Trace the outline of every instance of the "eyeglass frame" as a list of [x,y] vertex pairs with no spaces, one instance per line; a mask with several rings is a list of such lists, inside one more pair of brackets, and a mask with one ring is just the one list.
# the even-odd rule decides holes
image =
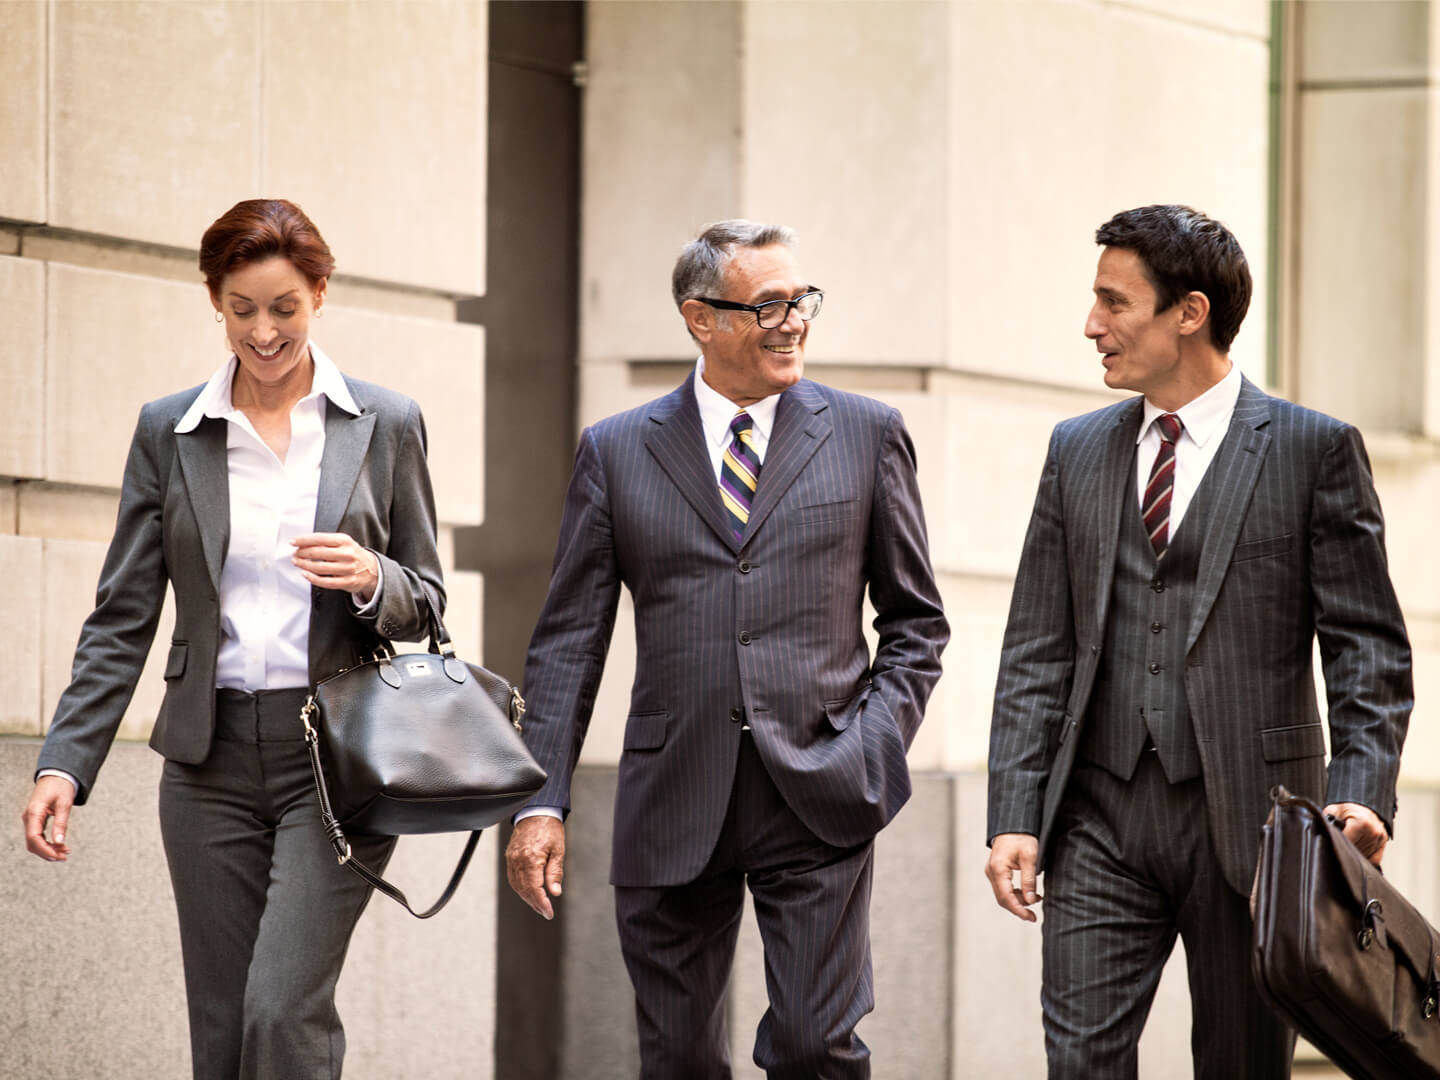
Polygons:
[[[754,314],[757,320],[757,326],[763,329],[776,329],[783,325],[788,319],[790,312],[798,309],[798,305],[811,295],[820,297],[819,303],[823,307],[824,291],[820,289],[810,289],[793,299],[778,299],[757,304],[746,304],[738,302],[701,297],[692,298],[715,308],[723,310],[748,311]],[[786,304],[786,310],[781,319],[772,326],[766,327],[760,321],[760,310],[779,304]],[[818,308],[809,318],[801,314],[802,322],[809,322],[820,312]]]

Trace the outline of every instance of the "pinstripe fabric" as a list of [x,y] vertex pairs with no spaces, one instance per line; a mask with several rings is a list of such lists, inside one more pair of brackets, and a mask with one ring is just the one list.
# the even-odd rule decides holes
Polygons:
[[[737,542],[723,512],[689,379],[666,398],[601,422],[583,432],[567,499],[551,586],[530,646],[524,683],[527,743],[550,776],[534,803],[568,808],[570,780],[594,701],[622,583],[634,596],[637,662],[619,769],[611,879],[617,885],[672,885],[694,879],[713,851],[729,799],[740,730],[730,717],[743,709],[768,772],[801,821],[826,842],[845,848],[870,839],[902,806],[911,790],[904,755],[918,728],[948,633],[930,566],[912,445],[897,410],[804,380],[782,395],[746,532]],[[872,660],[860,626],[866,587],[877,612],[878,648]]]
[[[637,662],[619,769],[611,866],[621,937],[637,992],[647,1076],[724,1076],[712,1054],[703,1068],[668,1069],[658,1047],[711,1046],[717,1041],[713,995],[733,953],[733,902],[741,871],[749,877],[764,942],[773,1017],[756,1042],[776,1076],[866,1076],[869,1060],[849,1030],[869,1005],[868,843],[905,803],[911,788],[904,755],[918,728],[948,634],[929,560],[912,444],[897,410],[803,380],[781,396],[746,528],[737,539],[721,502],[690,379],[665,398],[596,424],[583,433],[567,498],[551,586],[532,641],[526,670],[527,742],[550,776],[534,803],[568,808],[570,781],[590,717],[622,584],[634,598]],[[762,776],[789,820],[774,839],[804,835],[810,866],[769,859],[729,865],[730,886],[696,879],[745,830],[726,820],[737,788],[746,807],[742,740],[752,776]],[[861,628],[866,589],[877,613],[878,648],[872,659]],[[863,847],[863,871],[837,869]],[[667,963],[687,956],[679,982]],[[822,1045],[824,1068],[809,1055]],[[718,953],[700,947],[711,933]]]
[[[1344,423],[1264,394],[1244,380],[1230,426],[1177,536],[1200,545],[1188,602],[1177,606],[1184,697],[1201,764],[1191,809],[1178,813],[1152,789],[1159,772],[1145,758],[1130,784],[1089,768],[1085,776],[1107,778],[1106,801],[1071,775],[1079,746],[1092,743],[1086,727],[1114,723],[1094,707],[1115,702],[1114,687],[1098,690],[1118,634],[1144,635],[1145,626],[1111,628],[1112,620],[1145,611],[1133,593],[1145,586],[1132,571],[1117,576],[1127,508],[1134,506],[1134,446],[1142,411],[1139,398],[1059,424],[1053,434],[1017,577],[1001,659],[991,731],[988,831],[1037,834],[1046,880],[1046,1021],[1060,1075],[1110,1076],[1108,1070],[1064,1072],[1066,1057],[1091,1036],[1104,1053],[1094,1013],[1072,1023],[1075,987],[1121,1028],[1121,1041],[1137,1037],[1168,942],[1150,926],[1157,906],[1119,886],[1127,875],[1139,880],[1168,849],[1208,848],[1235,901],[1204,905],[1190,932],[1175,906],[1207,873],[1195,868],[1159,893],[1170,908],[1160,921],[1197,935],[1197,950],[1233,949],[1236,964],[1245,956],[1246,938],[1225,915],[1250,889],[1270,788],[1278,783],[1322,802],[1363,802],[1390,824],[1395,810],[1395,779],[1412,701],[1409,645],[1386,565],[1381,516],[1360,434]],[[1196,1013],[1221,1029],[1236,1022],[1222,999],[1240,1000],[1249,976],[1191,972]],[[1106,871],[1104,845],[1084,823],[1098,814],[1116,821],[1165,820],[1119,850],[1117,875]],[[1328,770],[1311,666],[1312,642],[1318,637],[1327,687],[1332,756]],[[1127,1005],[1102,991],[1124,979],[1132,985]],[[1242,1070],[1224,1075],[1282,1075]]]
[[761,763],[751,738],[742,740],[735,785],[720,842],[698,879],[677,888],[617,887],[616,908],[624,956],[636,990],[643,1080],[717,1080],[730,1077],[723,1003],[747,879],[763,941],[770,1006],[758,1027],[755,1058],[771,1080],[869,1077],[869,1051],[852,1029],[874,1005],[868,929],[868,911],[873,865],[873,842],[839,850],[817,839],[789,809]]
[[1045,888],[1042,999],[1050,1080],[1132,1080],[1137,1074],[1137,1043],[1177,931],[1183,939],[1192,995],[1193,1076],[1199,1080],[1281,1080],[1289,1075],[1294,1036],[1259,998],[1249,967],[1250,922],[1247,899],[1228,887],[1206,830],[1194,826],[1205,819],[1204,791],[1199,779],[1173,784],[1167,781],[1154,756],[1148,754],[1129,783],[1093,766],[1078,765],[1062,807]]
[[[1373,807],[1388,824],[1395,812],[1395,780],[1413,696],[1408,639],[1386,565],[1381,515],[1360,433],[1340,421],[1267,395],[1245,380],[1230,427],[1204,482],[1213,487],[1214,511],[1204,525],[1200,564],[1185,642],[1185,691],[1201,755],[1209,822],[1228,882],[1241,893],[1249,890],[1271,786],[1278,783],[1323,802],[1354,801]],[[1014,588],[991,721],[988,833],[1027,832],[1040,836],[1043,858],[1079,740],[1073,738],[1088,708],[1103,645],[1124,499],[1133,499],[1133,450],[1142,409],[1139,397],[1057,425],[1052,437]],[[1327,769],[1311,668],[1312,642],[1318,634],[1328,695],[1332,758]]]
[[1200,776],[1201,764],[1184,688],[1184,638],[1193,604],[1204,523],[1211,512],[1214,488],[1202,481],[1191,502],[1197,527],[1187,527],[1188,515],[1158,560],[1137,507],[1133,504],[1122,511],[1110,612],[1095,686],[1081,734],[1080,758],[1102,765],[1121,780],[1131,777],[1148,736],[1171,783]]

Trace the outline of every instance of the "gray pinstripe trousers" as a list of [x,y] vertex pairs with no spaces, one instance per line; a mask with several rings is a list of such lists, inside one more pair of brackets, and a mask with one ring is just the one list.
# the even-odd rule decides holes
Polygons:
[[1192,1050],[1196,1080],[1287,1080],[1295,1036],[1262,1002],[1254,986],[1249,959],[1251,927],[1247,900],[1227,884],[1211,839],[1202,779],[1167,784],[1156,754],[1146,751],[1129,783],[1092,764],[1078,762],[1058,815],[1045,879],[1042,1002],[1050,1078],[1060,1080],[1133,1080],[1137,1075],[1137,1045],[1165,964],[1178,934],[1185,942],[1192,1007]]

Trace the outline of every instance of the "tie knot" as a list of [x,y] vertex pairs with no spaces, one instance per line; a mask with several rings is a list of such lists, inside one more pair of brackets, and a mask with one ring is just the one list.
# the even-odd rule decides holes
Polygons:
[[741,410],[735,416],[732,420],[729,426],[732,433],[737,437],[743,432],[747,432],[753,430],[753,422],[747,411]]
[[1175,443],[1178,439],[1182,426],[1180,419],[1176,414],[1165,413],[1158,416],[1156,422],[1159,428],[1162,440],[1168,443]]

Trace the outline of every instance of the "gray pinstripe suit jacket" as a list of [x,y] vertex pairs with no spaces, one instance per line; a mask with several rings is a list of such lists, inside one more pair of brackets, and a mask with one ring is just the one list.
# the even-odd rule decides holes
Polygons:
[[[711,854],[725,817],[741,733],[730,713],[743,707],[764,764],[790,806],[814,833],[837,847],[865,842],[893,817],[911,792],[905,753],[919,726],[948,634],[929,559],[912,444],[897,410],[804,380],[781,395],[746,534],[737,544],[724,515],[694,395],[692,376],[667,397],[603,421],[583,432],[567,497],[550,589],[530,647],[524,683],[529,709],[525,737],[550,778],[533,803],[568,808],[571,779],[592,710],[622,583],[634,598],[638,657],[619,770],[611,877],[616,885],[670,886],[694,879]],[[877,614],[878,647],[872,662],[862,631],[862,603],[867,585]]]
[[[1360,433],[1342,422],[1265,394],[1245,379],[1228,432],[1203,482],[1214,486],[1210,520],[1182,525],[1205,528],[1191,620],[1186,632],[1184,685],[1200,754],[1211,829],[1228,882],[1243,893],[1250,889],[1271,785],[1279,783],[1315,799],[1368,805],[1390,825],[1395,811],[1395,784],[1413,696],[1408,638],[1387,569],[1381,515]],[[988,836],[1015,831],[1039,836],[1042,865],[1052,823],[1073,765],[1103,646],[1122,508],[1135,499],[1134,456],[1143,400],[1136,398],[1059,424],[1054,430],[1018,572],[1001,659],[991,730]],[[1327,784],[1323,736],[1312,675],[1312,644],[1318,634],[1328,696],[1331,751]]]
[[[143,406],[125,467],[117,523],[100,578],[95,609],[82,628],[69,687],[63,693],[36,768],[61,768],[79,780],[78,802],[85,802],[135,689],[159,621],[168,580],[175,593],[176,621],[164,675],[167,690],[149,743],[166,758],[195,765],[208,756],[214,728],[216,662],[220,640],[219,581],[228,544],[230,519],[226,421],[207,419],[188,434],[173,430],[202,389],[201,385]],[[411,641],[426,634],[421,590],[427,588],[443,611],[445,594],[436,546],[436,524],[420,409],[409,397],[347,377],[345,381],[362,413],[356,417],[328,402],[315,524],[317,532],[344,532],[379,555],[384,582],[378,610],[365,618],[356,616],[348,592],[313,588],[309,635],[309,666],[312,683],[355,662],[374,648],[379,636]]]

